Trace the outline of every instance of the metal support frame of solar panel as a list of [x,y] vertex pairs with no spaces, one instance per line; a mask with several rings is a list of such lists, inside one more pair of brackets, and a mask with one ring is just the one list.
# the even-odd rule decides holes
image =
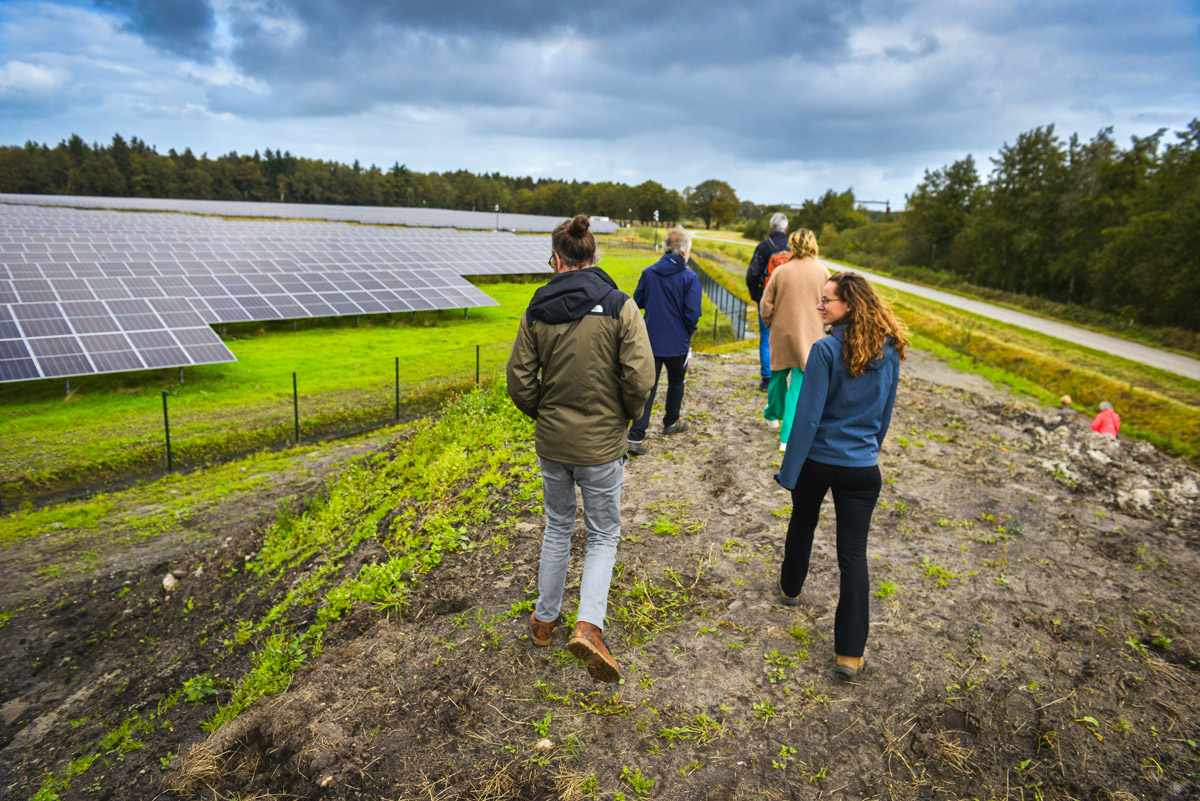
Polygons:
[[[483,230],[500,230],[525,233],[549,233],[564,220],[560,217],[537,215],[403,207],[348,206],[294,203],[188,200],[172,199],[10,194],[0,194],[0,203],[139,211],[161,211],[233,217],[322,220],[385,225]],[[613,233],[619,228],[609,220],[593,218],[591,229],[595,233]]]
[[[351,226],[335,223],[229,220],[219,218],[0,205],[0,382],[234,360],[206,324],[497,305],[460,276],[467,274],[543,273],[548,238],[464,231]],[[138,364],[139,348],[147,351]]]

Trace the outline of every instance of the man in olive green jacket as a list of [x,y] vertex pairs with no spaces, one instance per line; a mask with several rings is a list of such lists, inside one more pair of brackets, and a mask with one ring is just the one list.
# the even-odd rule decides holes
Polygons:
[[516,407],[535,420],[535,443],[543,478],[543,499],[547,517],[539,571],[539,597],[530,621],[531,638],[536,645],[549,645],[560,614],[576,514],[576,485],[582,494],[588,538],[576,627],[568,646],[596,679],[619,681],[619,668],[602,640],[610,581],[620,535],[620,502],[626,456],[628,422],[640,416],[654,381],[654,360],[644,323],[635,302],[594,264],[594,245],[581,253],[569,242],[567,249],[576,251],[576,258],[564,257],[555,235],[554,277],[534,295],[520,326],[507,366],[507,389]]

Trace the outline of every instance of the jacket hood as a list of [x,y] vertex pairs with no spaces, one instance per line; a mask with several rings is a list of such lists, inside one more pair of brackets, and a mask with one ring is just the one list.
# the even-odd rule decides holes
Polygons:
[[671,253],[666,253],[661,260],[650,266],[652,270],[665,277],[679,273],[687,268],[682,256]]
[[613,291],[618,291],[616,283],[600,268],[595,266],[557,274],[544,286],[535,291],[527,312],[530,319],[550,324],[558,324],[580,319],[590,312]]

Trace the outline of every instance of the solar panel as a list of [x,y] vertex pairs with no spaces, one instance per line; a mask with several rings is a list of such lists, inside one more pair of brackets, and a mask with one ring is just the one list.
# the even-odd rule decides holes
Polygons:
[[[434,228],[454,228],[468,230],[499,230],[526,233],[550,233],[565,218],[556,216],[402,207],[351,206],[291,203],[282,203],[75,196],[0,194],[0,202],[6,203],[95,209],[163,211],[234,217],[318,220]],[[619,226],[604,218],[593,216],[591,229],[595,233],[613,233]]]
[[518,236],[505,232],[360,226],[289,220],[232,220],[183,214],[152,214],[66,208],[80,198],[57,198],[54,207],[3,203],[13,197],[26,200],[31,196],[0,196],[0,382],[235,360],[209,325],[220,323],[474,307],[497,304],[462,276],[543,273],[550,244],[546,236]]

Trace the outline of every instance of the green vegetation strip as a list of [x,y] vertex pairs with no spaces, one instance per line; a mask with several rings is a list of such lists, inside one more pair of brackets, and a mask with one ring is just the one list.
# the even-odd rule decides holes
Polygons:
[[[227,658],[249,645],[251,669],[231,683],[232,696],[201,724],[206,731],[217,731],[260,699],[285,691],[299,666],[321,653],[327,628],[359,605],[381,614],[402,613],[413,586],[448,554],[483,547],[502,548],[518,516],[537,505],[541,487],[531,442],[531,423],[513,407],[499,381],[457,398],[438,415],[409,426],[386,448],[351,465],[337,482],[301,516],[282,511],[265,534],[262,547],[246,567],[265,593],[288,584],[285,575],[299,571],[304,580],[293,582],[281,600],[256,619],[225,622],[230,635],[223,643]],[[144,745],[136,736],[171,724],[162,716],[183,697],[198,702],[216,691],[211,675],[203,674],[188,680],[150,715],[127,717],[81,756],[45,778],[36,799],[49,801],[70,788],[72,780],[86,773],[97,760],[103,762]],[[343,569],[348,559],[367,540],[377,541],[385,556],[350,575]],[[479,532],[485,528],[494,533],[484,540]],[[292,622],[314,620],[307,625]]]

